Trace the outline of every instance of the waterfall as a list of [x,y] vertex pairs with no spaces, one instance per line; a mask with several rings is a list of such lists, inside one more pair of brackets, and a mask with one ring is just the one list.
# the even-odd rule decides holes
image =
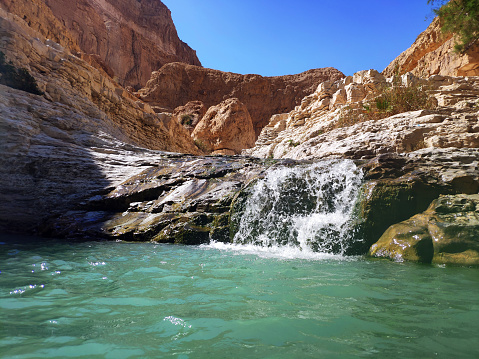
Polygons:
[[234,238],[234,244],[252,244],[263,247],[292,247],[302,251],[341,254],[346,254],[353,237],[351,226],[351,218],[359,188],[362,183],[363,174],[351,160],[339,160],[337,161],[325,161],[314,164],[275,168],[268,171],[265,177],[257,181],[247,192],[241,205],[241,209],[232,217],[238,228]]

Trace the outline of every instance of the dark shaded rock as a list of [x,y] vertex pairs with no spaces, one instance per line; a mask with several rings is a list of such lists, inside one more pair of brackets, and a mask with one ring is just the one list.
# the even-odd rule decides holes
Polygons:
[[426,211],[400,223],[391,226],[371,248],[369,252],[371,256],[388,258],[398,261],[406,260],[427,263],[441,263],[467,265],[479,265],[479,194],[471,195],[460,194],[442,196],[432,202]]

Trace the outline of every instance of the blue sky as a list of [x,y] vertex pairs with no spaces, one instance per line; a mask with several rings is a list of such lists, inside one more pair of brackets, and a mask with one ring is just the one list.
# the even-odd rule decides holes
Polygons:
[[397,56],[411,45],[419,34],[427,28],[433,18],[431,7],[426,0],[365,0],[361,1],[341,0],[296,0],[292,1],[278,0],[161,0],[170,10],[180,38],[187,43],[195,50],[204,67],[244,74],[251,73],[267,76],[274,76],[300,73],[309,69],[332,66],[349,75],[360,70],[373,68],[381,71]]

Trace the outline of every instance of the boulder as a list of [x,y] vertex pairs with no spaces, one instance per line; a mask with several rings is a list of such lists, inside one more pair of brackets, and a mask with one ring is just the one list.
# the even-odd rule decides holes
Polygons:
[[479,194],[468,195],[464,194],[457,195],[444,195],[433,201],[427,210],[408,219],[392,226],[383,234],[377,243],[372,246],[369,252],[369,256],[389,258],[398,261],[414,261],[427,263],[473,265],[479,265]]
[[219,150],[224,154],[239,154],[244,149],[254,146],[255,135],[250,115],[245,105],[236,98],[232,98],[224,101],[216,106],[210,107],[196,127],[192,134],[193,139],[200,144],[199,147],[204,146],[208,152],[218,153]]

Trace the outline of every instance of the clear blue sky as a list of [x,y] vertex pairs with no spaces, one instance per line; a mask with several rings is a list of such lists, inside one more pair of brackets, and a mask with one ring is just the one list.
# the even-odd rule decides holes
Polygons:
[[251,73],[267,76],[285,75],[299,73],[309,69],[332,66],[350,76],[356,71],[373,68],[381,71],[397,56],[411,45],[419,34],[426,29],[433,18],[431,6],[427,4],[427,0],[289,0],[161,0],[170,10],[180,38],[187,43],[195,50],[204,67],[244,74]]

